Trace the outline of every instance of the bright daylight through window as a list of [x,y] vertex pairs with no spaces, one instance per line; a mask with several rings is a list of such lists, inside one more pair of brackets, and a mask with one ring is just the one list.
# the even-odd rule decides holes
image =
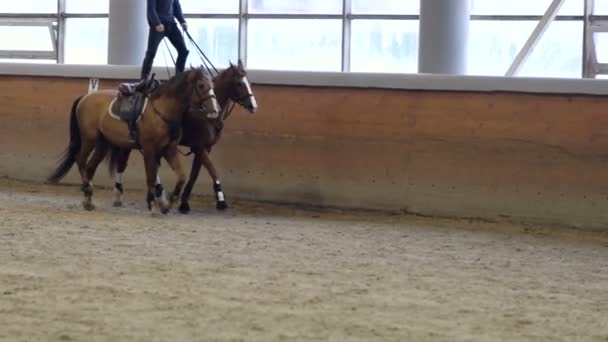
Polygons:
[[[240,0],[205,1],[195,0],[180,0],[190,26],[190,32],[196,41],[217,66],[222,67],[242,56],[250,68],[283,70],[415,73],[418,67],[419,0],[351,0],[349,9],[343,9],[344,0],[247,0],[247,17],[240,17]],[[2,3],[0,10],[0,33],[4,38],[0,45],[2,61],[23,61],[32,58],[42,63],[56,61],[71,64],[107,64],[108,24],[109,0],[65,0],[65,13],[58,13],[58,0],[21,0]],[[552,0],[471,0],[471,17],[468,46],[468,73],[478,75],[504,75],[545,12]],[[552,22],[521,69],[519,76],[560,77],[580,78],[583,70],[583,28],[584,0],[565,0],[556,20]],[[161,44],[158,56],[154,62],[156,66],[171,65],[176,53],[171,44]],[[601,33],[595,36],[599,61],[608,63],[608,34]],[[608,16],[608,1],[595,1],[595,15]],[[202,62],[196,53],[191,53],[188,62],[198,66]],[[19,22],[11,21],[10,14],[16,14]],[[63,24],[66,30],[58,30]],[[28,55],[23,51],[34,51]]]

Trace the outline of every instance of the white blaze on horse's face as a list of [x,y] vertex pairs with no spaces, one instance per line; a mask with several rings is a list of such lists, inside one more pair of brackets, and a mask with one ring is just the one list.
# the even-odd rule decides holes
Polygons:
[[245,75],[243,78],[243,83],[246,89],[247,93],[247,95],[251,104],[251,112],[254,113],[257,111],[258,105],[257,107],[257,102],[254,95],[250,84],[247,77]]
[[211,106],[212,107],[208,108],[207,115],[208,118],[214,119],[219,117],[220,110],[219,102],[218,102],[213,88],[210,88],[207,94],[211,102]]

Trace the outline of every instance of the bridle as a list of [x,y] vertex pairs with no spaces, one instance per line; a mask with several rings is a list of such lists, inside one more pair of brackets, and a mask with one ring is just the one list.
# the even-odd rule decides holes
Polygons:
[[[243,107],[247,107],[245,102],[246,100],[254,97],[254,95],[250,89],[246,87],[247,91],[248,92],[244,95],[239,97],[235,87],[232,91],[232,93],[230,97],[229,97],[232,102],[229,109],[227,107],[223,109],[223,114],[221,118],[222,121],[225,121],[230,115],[234,109],[235,105],[238,104]],[[247,76],[242,76],[242,80],[245,77]]]
[[[210,87],[208,91],[206,96],[203,96],[200,91],[199,87],[195,86],[194,88],[194,92],[195,92],[199,100],[200,105],[198,106],[201,111],[201,113],[206,113],[210,112],[210,108],[208,108],[204,103],[211,99],[215,99],[216,104],[217,102],[217,98],[215,93],[212,87]],[[189,108],[186,108],[187,112]]]

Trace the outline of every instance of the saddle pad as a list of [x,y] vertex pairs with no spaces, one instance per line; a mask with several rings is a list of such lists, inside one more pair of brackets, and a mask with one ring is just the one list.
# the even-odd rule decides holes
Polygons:
[[126,97],[119,94],[118,96],[113,99],[109,106],[108,111],[111,117],[115,119],[127,122],[134,120],[136,121],[140,119],[141,114],[145,111],[148,102],[148,98],[146,97],[137,98],[136,96],[130,96]]

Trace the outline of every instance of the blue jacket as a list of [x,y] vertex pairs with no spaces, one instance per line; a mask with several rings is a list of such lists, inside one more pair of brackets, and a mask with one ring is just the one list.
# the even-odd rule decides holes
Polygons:
[[165,25],[169,24],[174,23],[174,18],[178,19],[179,23],[184,23],[185,21],[179,0],[147,0],[147,18],[148,22],[151,27],[155,27],[161,24],[161,23]]

